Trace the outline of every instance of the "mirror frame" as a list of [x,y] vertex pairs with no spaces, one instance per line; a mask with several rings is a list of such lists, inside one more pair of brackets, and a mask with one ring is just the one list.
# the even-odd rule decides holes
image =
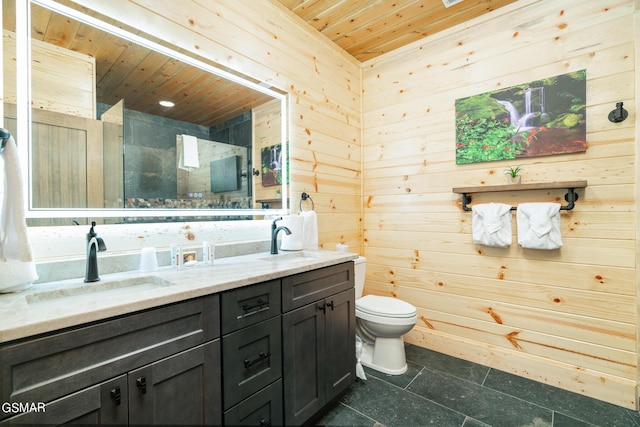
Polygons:
[[[287,215],[289,211],[288,200],[288,179],[283,179],[281,190],[281,209],[148,209],[114,208],[34,208],[32,202],[31,148],[32,144],[31,117],[31,3],[35,4],[143,46],[160,52],[168,56],[257,91],[271,96],[281,102],[281,140],[283,157],[288,159],[288,93],[264,83],[256,83],[242,76],[231,73],[134,34],[51,0],[29,0],[16,2],[16,70],[18,76],[27,76],[23,79],[17,79],[16,85],[17,101],[17,130],[19,135],[27,135],[27,144],[18,144],[18,150],[21,161],[22,180],[28,190],[24,201],[26,218],[124,218],[199,217],[208,220],[212,217],[235,217]],[[282,176],[289,177],[288,161],[283,163]],[[160,218],[157,222],[163,222]]]

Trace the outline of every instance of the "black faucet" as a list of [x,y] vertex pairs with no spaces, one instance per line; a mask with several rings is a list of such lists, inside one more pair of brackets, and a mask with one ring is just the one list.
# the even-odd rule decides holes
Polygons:
[[89,232],[86,236],[87,238],[87,250],[86,269],[86,273],[84,282],[95,282],[101,280],[98,273],[97,252],[102,252],[107,250],[103,239],[95,233],[94,228],[96,226],[96,222],[94,220],[91,224],[91,228]]
[[290,229],[284,226],[277,227],[276,222],[283,219],[282,217],[277,217],[279,218],[274,219],[272,224],[271,245],[271,254],[278,254],[277,240],[277,236],[279,231],[283,231],[288,235],[292,234],[291,233]]

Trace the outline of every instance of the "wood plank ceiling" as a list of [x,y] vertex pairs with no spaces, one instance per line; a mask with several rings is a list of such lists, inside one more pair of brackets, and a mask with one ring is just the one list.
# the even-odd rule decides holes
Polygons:
[[[140,47],[33,5],[32,10],[32,37],[58,46],[86,54],[96,58],[97,101],[111,105],[124,98],[126,108],[210,127],[247,111],[271,99],[260,93]],[[422,38],[466,21],[517,0],[465,0],[448,8],[439,0],[269,0],[280,3],[360,61],[368,60]],[[15,31],[15,24],[9,17],[16,16],[10,2],[4,1],[3,6],[4,29]],[[169,110],[157,104],[160,99],[175,101],[177,107]],[[450,4],[459,0],[443,0]]]
[[[459,24],[517,0],[441,0],[367,0],[363,1],[347,0],[276,0],[303,20],[360,61],[366,61],[420,39]],[[445,8],[445,3],[451,6]]]
[[[96,101],[112,106],[124,98],[127,109],[210,127],[237,116],[274,98],[149,49],[36,5],[32,5],[32,38],[95,58],[96,80]],[[163,107],[159,103],[162,99],[176,103],[174,108]],[[128,28],[129,32],[149,38],[134,29]],[[12,24],[5,19],[4,28],[11,28]],[[152,40],[161,44],[162,40]]]

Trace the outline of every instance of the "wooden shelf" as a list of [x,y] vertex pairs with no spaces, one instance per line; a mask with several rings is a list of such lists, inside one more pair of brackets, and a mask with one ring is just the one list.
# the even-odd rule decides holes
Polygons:
[[538,183],[516,184],[482,186],[466,187],[457,187],[452,189],[452,192],[460,194],[474,193],[493,192],[515,191],[534,190],[556,189],[559,188],[583,188],[587,187],[587,180],[581,180],[579,181],[564,181],[560,182]]
[[[578,197],[575,193],[575,188],[583,188],[587,187],[587,180],[581,180],[579,181],[567,181],[543,183],[514,184],[467,187],[458,187],[451,189],[455,193],[462,194],[462,210],[469,211],[473,210],[468,205],[471,201],[470,193],[503,192],[509,191],[542,190],[564,188],[569,192],[565,195],[565,199],[569,202],[567,206],[562,206],[560,210],[572,210]],[[515,207],[511,207],[512,210],[518,209]]]
[[256,200],[256,203],[281,203],[283,199],[279,198],[275,198],[273,199],[264,199]]

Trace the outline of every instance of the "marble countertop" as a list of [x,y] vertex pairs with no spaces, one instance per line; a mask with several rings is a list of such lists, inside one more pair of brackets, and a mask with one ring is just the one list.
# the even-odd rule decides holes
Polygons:
[[179,270],[164,266],[153,272],[131,272],[102,275],[100,282],[84,283],[84,278],[73,279],[37,284],[22,293],[0,294],[0,342],[6,342],[39,334],[181,301],[341,263],[358,258],[356,253],[319,250],[315,251],[283,252],[275,256],[265,252],[218,259],[210,267],[200,264]]

